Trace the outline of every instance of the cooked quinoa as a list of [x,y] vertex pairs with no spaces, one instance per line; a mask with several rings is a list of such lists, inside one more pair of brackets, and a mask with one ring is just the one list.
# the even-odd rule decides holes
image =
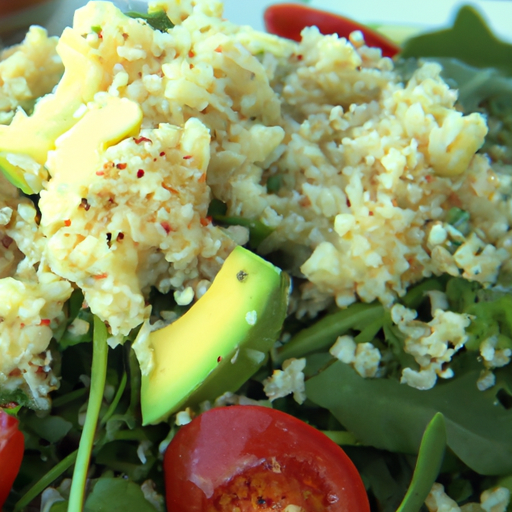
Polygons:
[[[101,80],[90,101],[75,112],[76,121],[112,98],[124,98],[139,105],[143,114],[141,132],[102,150],[99,164],[82,180],[56,170],[65,133],[56,142],[43,170],[28,159],[17,163],[43,183],[37,213],[31,201],[6,184],[0,197],[1,261],[0,387],[26,386],[41,402],[56,382],[51,370],[50,338],[63,318],[63,306],[75,288],[80,288],[91,311],[110,325],[112,346],[143,323],[135,346],[144,372],[152,365],[147,345],[151,307],[147,307],[150,290],[174,291],[178,302],[186,305],[204,293],[233,247],[248,242],[248,229],[237,226],[222,228],[207,215],[212,198],[226,203],[227,215],[260,221],[273,231],[257,248],[262,255],[281,250],[296,258],[296,272],[305,279],[292,301],[296,315],[315,314],[333,301],[340,307],[377,300],[392,309],[396,325],[408,335],[407,349],[420,363],[421,372],[405,372],[403,381],[421,389],[433,386],[437,376],[448,377],[444,364],[463,345],[469,318],[448,319],[460,342],[449,349],[452,335],[441,328],[450,312],[437,308],[432,323],[415,330],[414,311],[399,310],[393,303],[413,284],[429,276],[445,273],[492,286],[510,256],[512,241],[508,233],[512,209],[507,194],[511,175],[494,170],[485,154],[477,154],[488,130],[482,114],[463,115],[456,104],[457,94],[442,81],[438,64],[423,64],[405,85],[380,50],[367,47],[358,32],[347,39],[321,35],[316,28],[305,29],[300,44],[223,21],[220,1],[178,1],[150,1],[150,9],[164,9],[175,28],[161,33],[140,19],[127,18],[110,2],[91,2],[77,12],[72,31],[84,41],[89,55],[101,68]],[[20,46],[4,53],[1,63],[0,122],[8,123],[16,108],[50,91],[62,75],[57,42],[35,27]],[[336,349],[365,376],[376,376],[381,354],[371,345],[356,349],[346,340]],[[446,220],[452,207],[469,212],[469,228],[462,233]],[[425,345],[437,343],[436,356]]]

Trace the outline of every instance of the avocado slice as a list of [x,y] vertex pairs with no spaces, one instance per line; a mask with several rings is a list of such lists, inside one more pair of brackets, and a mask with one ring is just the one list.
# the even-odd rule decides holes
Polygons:
[[141,108],[138,104],[126,98],[110,97],[102,107],[88,110],[85,114],[72,128],[56,141],[56,149],[49,160],[49,169],[54,177],[68,183],[75,182],[88,181],[93,173],[99,169],[102,154],[109,147],[116,144],[122,140],[139,133],[143,115]]
[[56,139],[75,125],[78,120],[81,107],[93,99],[95,94],[102,89],[104,76],[100,61],[84,38],[68,27],[63,33],[57,46],[57,51],[62,59],[65,68],[65,72],[54,93],[41,98],[36,104],[32,115],[28,116],[22,111],[17,112],[10,125],[0,127],[0,169],[9,181],[26,193],[31,194],[40,192],[42,186],[14,162],[10,154],[28,155],[40,167],[45,165],[49,151],[54,149]]
[[150,374],[142,377],[141,404],[144,425],[156,423],[186,406],[197,404],[205,400],[213,400],[225,392],[237,390],[265,361],[269,351],[277,339],[286,315],[290,285],[288,275],[255,254],[238,246],[227,258],[208,291],[191,308],[187,313],[165,328],[151,333],[150,338],[155,364]]

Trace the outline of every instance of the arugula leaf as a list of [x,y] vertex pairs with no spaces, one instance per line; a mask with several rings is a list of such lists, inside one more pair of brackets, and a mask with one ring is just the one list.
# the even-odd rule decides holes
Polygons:
[[496,475],[512,473],[512,411],[502,406],[497,398],[499,391],[510,389],[509,369],[505,368],[496,371],[496,386],[485,391],[479,391],[476,385],[480,372],[475,358],[470,355],[466,360],[467,372],[448,381],[440,382],[432,389],[420,391],[391,379],[366,379],[359,376],[350,366],[336,361],[316,376],[306,381],[306,397],[316,404],[329,410],[347,430],[352,432],[362,443],[386,450],[413,454],[418,452],[423,431],[436,412],[441,412],[445,416],[447,433],[447,444],[460,459],[473,470],[484,475]]

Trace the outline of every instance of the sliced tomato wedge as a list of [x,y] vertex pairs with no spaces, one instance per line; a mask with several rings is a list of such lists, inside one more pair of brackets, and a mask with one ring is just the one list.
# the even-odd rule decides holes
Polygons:
[[180,429],[166,450],[164,461],[167,512],[233,512],[265,511],[324,512],[369,512],[369,504],[364,486],[356,468],[343,450],[326,436],[311,426],[292,416],[276,410],[259,406],[231,406],[211,409]]
[[357,30],[361,31],[368,46],[381,48],[383,56],[393,57],[400,52],[400,47],[386,37],[371,29],[348,18],[329,12],[316,9],[301,4],[273,4],[266,9],[264,15],[264,21],[266,29],[269,33],[297,41],[301,40],[301,31],[307,26],[316,26],[322,34],[337,34],[341,37],[348,38],[351,33]]
[[12,486],[21,466],[24,450],[24,437],[18,428],[19,422],[16,418],[8,414],[0,409],[0,510],[1,510],[11,490]]

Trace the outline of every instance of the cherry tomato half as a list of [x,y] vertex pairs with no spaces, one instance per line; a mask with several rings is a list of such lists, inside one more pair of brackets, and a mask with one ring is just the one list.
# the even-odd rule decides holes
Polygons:
[[392,57],[400,52],[400,47],[379,33],[365,26],[345,17],[299,4],[275,4],[268,7],[264,14],[264,21],[266,29],[269,33],[297,41],[301,40],[300,32],[307,26],[316,26],[322,34],[337,34],[341,37],[347,38],[354,31],[359,30],[363,33],[365,41],[368,46],[381,48],[383,56]]
[[15,479],[17,475],[22,461],[24,450],[24,439],[23,435],[18,428],[19,421],[14,417],[6,413],[0,409],[0,511],[10,492]]
[[369,504],[363,483],[354,465],[342,449],[319,431],[298,419],[282,412],[264,407],[247,405],[215,408],[200,415],[179,430],[166,451],[164,460],[167,512],[204,512],[298,510],[309,512],[369,512]]

